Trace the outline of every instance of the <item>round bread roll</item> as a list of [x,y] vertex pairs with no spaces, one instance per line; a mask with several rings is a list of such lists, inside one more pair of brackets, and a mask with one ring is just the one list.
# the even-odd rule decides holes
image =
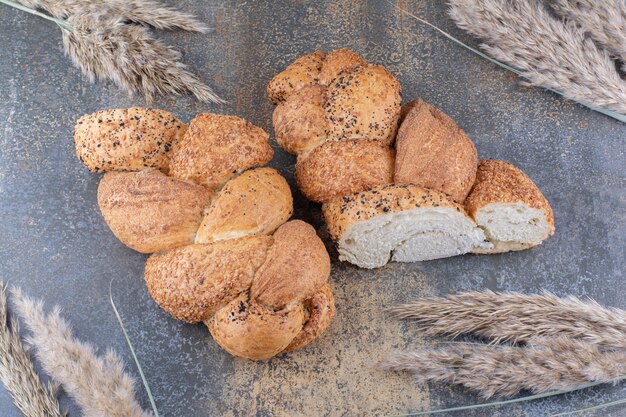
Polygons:
[[140,253],[150,253],[193,243],[196,233],[202,221],[206,209],[210,206],[214,193],[204,187],[184,182],[168,176],[157,170],[146,170],[137,172],[109,172],[104,175],[98,187],[98,204],[106,222],[116,237],[126,245]]
[[[205,322],[218,344],[233,355],[250,359],[267,359],[277,354],[306,346],[326,330],[335,312],[334,299],[327,281],[330,271],[330,259],[323,244],[312,227],[301,221],[287,222],[293,210],[291,191],[285,179],[273,168],[247,169],[268,162],[272,155],[267,133],[237,117],[202,114],[194,119],[184,137],[178,140],[172,150],[160,149],[161,155],[143,155],[133,146],[116,149],[119,161],[149,160],[170,161],[169,175],[152,168],[133,172],[134,164],[105,164],[103,170],[127,169],[131,172],[107,172],[99,185],[98,200],[104,218],[113,232],[125,245],[144,253],[156,252],[146,262],[145,277],[147,288],[157,304],[176,318],[188,322]],[[94,141],[102,139],[95,130],[89,133]],[[135,127],[129,126],[130,132],[120,130],[119,135],[129,135]],[[119,114],[123,110],[111,110],[103,113]],[[102,129],[106,138],[110,133],[108,129]]]
[[240,118],[233,116],[206,114],[200,114],[191,121],[183,138],[176,143],[170,154],[170,176],[215,189],[222,186],[235,175],[251,167],[265,165],[272,159],[273,153],[268,141],[268,134],[262,129],[251,124]]
[[74,131],[74,138],[77,157],[93,172],[102,172],[114,170],[127,171],[137,171],[152,167],[167,172],[169,163],[168,152],[172,145],[179,141],[183,136],[186,130],[186,125],[178,120],[169,112],[156,109],[130,108],[105,110],[82,116],[76,123]]
[[331,52],[326,55],[322,65],[318,80],[321,85],[327,86],[344,70],[354,68],[361,65],[367,65],[367,62],[362,57],[351,50],[346,48],[338,49]]
[[487,236],[494,245],[492,250],[477,250],[476,253],[498,253],[525,249],[538,245],[554,233],[554,219],[552,210],[547,200],[531,179],[515,166],[507,162],[495,160],[484,160],[479,163],[476,181],[472,190],[465,203],[468,212],[480,227],[484,229]]
[[417,99],[406,106],[408,110],[400,126],[396,142],[396,160],[394,178],[395,184],[413,184],[436,190],[449,195],[457,202],[463,203],[475,180],[478,161],[477,152],[473,143],[448,115],[421,100]]
[[284,149],[293,154],[303,154],[307,153],[317,146],[324,142],[327,136],[327,122],[324,116],[323,103],[324,88],[318,85],[311,85],[303,88],[293,93],[288,100],[281,103],[276,107],[273,113],[273,121],[277,143]]
[[369,64],[357,54],[347,49],[340,49],[327,54],[319,53],[303,56],[271,80],[267,89],[271,100],[279,104],[274,114],[273,121],[278,143],[291,153],[306,154],[327,139],[333,140],[363,138],[377,140],[388,145],[393,142],[397,128],[401,101],[400,86],[397,80],[383,67]]
[[304,87],[316,84],[318,80],[323,61],[326,55],[323,51],[318,51],[303,56],[299,58],[285,69],[285,70],[273,78],[268,84],[267,91],[268,95],[275,105],[283,101],[294,92]]
[[324,202],[336,199],[338,197],[366,190],[374,186],[390,184],[393,180],[393,174],[395,154],[394,150],[378,141],[363,139],[353,139],[344,141],[329,141],[314,149],[310,154],[299,157],[296,167],[296,176],[299,188],[308,199],[317,202]]
[[264,264],[272,239],[265,235],[261,235],[202,244],[193,244],[165,252],[155,254],[147,259],[145,271],[145,278],[148,290],[158,305],[177,319],[192,323],[208,320],[220,309],[249,289],[257,270]]
[[285,308],[277,311],[260,305],[247,299],[247,295],[242,295],[217,313],[207,324],[214,339],[220,346],[234,356],[255,360],[261,360],[268,359],[285,350],[294,339],[302,330],[305,319],[303,304],[298,304],[289,308]]
[[254,234],[271,234],[291,217],[293,209],[293,202],[290,188],[285,179],[274,169],[265,167],[247,171],[226,184],[202,221],[195,238],[195,243],[204,243],[218,240],[231,239]]
[[392,144],[395,137],[400,111],[401,94],[399,81],[383,67],[375,65],[366,65],[343,70],[329,86],[325,94],[324,108],[329,125],[329,137],[339,139],[362,138],[378,140],[387,145]]

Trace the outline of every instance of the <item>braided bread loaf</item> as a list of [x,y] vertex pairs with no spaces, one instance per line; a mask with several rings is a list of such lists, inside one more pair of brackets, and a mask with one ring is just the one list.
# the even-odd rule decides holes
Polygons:
[[284,178],[273,168],[252,168],[268,163],[273,155],[266,132],[237,117],[207,114],[196,115],[188,127],[167,111],[139,108],[100,111],[80,118],[77,123],[74,136],[77,156],[92,172],[105,172],[98,189],[98,203],[104,218],[112,231],[124,244],[142,253],[155,253],[146,260],[145,279],[149,292],[158,304],[177,319],[189,322],[204,322],[218,344],[233,355],[254,360],[269,358],[281,352],[301,348],[317,338],[328,326],[334,314],[334,298],[327,281],[330,271],[330,260],[324,245],[310,225],[298,220],[288,221],[293,209],[290,189]]
[[296,175],[299,188],[308,199],[321,203],[331,237],[337,242],[340,259],[368,268],[381,267],[390,260],[405,262],[428,260],[468,253],[492,253],[523,249],[537,245],[553,233],[554,225],[551,208],[543,195],[531,180],[511,164],[499,161],[478,161],[475,145],[448,115],[418,99],[401,108],[400,84],[384,67],[369,64],[352,51],[341,49],[329,53],[317,52],[299,58],[269,82],[268,95],[277,106],[272,117],[277,141],[288,152],[297,154]]

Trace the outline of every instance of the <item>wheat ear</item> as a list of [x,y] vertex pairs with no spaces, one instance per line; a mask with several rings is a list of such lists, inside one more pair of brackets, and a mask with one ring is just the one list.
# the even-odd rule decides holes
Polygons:
[[188,70],[186,65],[180,62],[181,56],[179,52],[154,38],[148,29],[142,26],[125,24],[121,19],[96,18],[91,15],[74,15],[67,20],[72,27],[72,31],[63,31],[63,42],[66,53],[90,80],[110,78],[121,87],[133,92],[141,92],[149,101],[156,95],[179,94],[189,91],[202,101],[219,103],[223,102],[213,91]]
[[604,352],[597,346],[577,340],[562,337],[541,339],[524,347],[486,345],[461,343],[433,349],[423,349],[393,355],[387,361],[380,364],[383,369],[411,372],[419,383],[433,382],[458,384],[477,392],[484,398],[496,396],[511,396],[525,390],[537,393],[571,389],[590,383],[614,383],[626,377],[626,353],[616,351]]
[[16,320],[11,320],[10,327],[7,312],[6,286],[0,280],[0,378],[12,397],[18,409],[27,417],[61,417],[65,415],[61,413],[55,393],[56,389],[49,385],[44,385],[38,376],[30,356],[20,341],[18,324]]
[[527,295],[516,293],[496,293],[489,291],[467,292],[446,297],[424,298],[411,303],[388,308],[389,312],[399,318],[414,318],[424,327],[427,335],[448,335],[454,337],[465,334],[471,334],[489,339],[497,343],[504,342],[527,342],[534,336],[565,336],[595,344],[605,348],[626,349],[626,311],[613,308],[605,308],[592,300],[584,301],[572,296],[560,298],[548,292],[535,295]]
[[110,0],[104,1],[82,0],[16,0],[27,7],[44,10],[59,19],[67,19],[73,15],[96,14],[106,14],[136,23],[162,29],[179,29],[188,31],[205,32],[209,29],[205,25],[190,14],[184,13],[153,0]]
[[594,41],[611,53],[614,57],[619,59],[625,64],[624,68],[626,72],[626,1],[622,0],[557,0],[551,5],[555,12],[559,15],[574,23],[589,35]]
[[135,398],[134,380],[125,373],[122,361],[113,351],[109,351],[102,357],[96,356],[93,346],[75,339],[69,326],[60,316],[58,307],[46,315],[43,310],[42,303],[24,296],[18,289],[13,289],[13,293],[17,310],[32,334],[29,340],[36,350],[36,355],[45,370],[50,376],[63,385],[64,389],[77,403],[86,417],[147,417],[153,415],[141,409]]
[[528,84],[556,90],[571,99],[612,110],[626,116],[626,81],[621,79],[608,52],[602,50],[590,39],[585,36],[585,32],[573,24],[565,24],[552,16],[538,0],[449,0],[451,16],[458,26],[485,41],[481,46],[489,55],[514,67],[521,71],[521,75],[528,80]]

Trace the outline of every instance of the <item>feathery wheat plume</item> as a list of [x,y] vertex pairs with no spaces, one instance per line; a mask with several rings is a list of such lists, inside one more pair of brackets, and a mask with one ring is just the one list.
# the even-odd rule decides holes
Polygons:
[[103,14],[140,24],[154,27],[158,29],[179,29],[189,31],[204,32],[208,29],[204,23],[200,22],[193,16],[179,11],[152,0],[110,0],[104,1],[82,0],[15,0],[24,5],[31,8],[44,10],[59,19],[66,19],[75,15]]
[[44,385],[37,374],[30,356],[20,341],[18,324],[16,320],[12,320],[9,328],[7,313],[6,287],[0,280],[0,379],[10,393],[18,409],[27,417],[63,417],[55,394],[56,388]]
[[626,72],[626,1],[622,0],[557,0],[551,5],[555,12],[559,15],[574,23],[584,31],[598,44],[624,63],[624,69]]
[[482,46],[491,56],[518,69],[527,80],[528,84],[556,90],[571,99],[611,110],[626,115],[626,81],[621,79],[608,53],[600,48],[590,39],[585,37],[585,32],[571,23],[567,24],[555,19],[542,4],[536,0],[449,0],[450,8],[450,15],[459,27],[486,41]]
[[122,361],[113,351],[109,351],[102,357],[96,356],[93,346],[75,339],[69,326],[60,316],[58,307],[46,315],[43,310],[41,301],[36,302],[23,295],[18,289],[12,290],[17,310],[32,334],[29,341],[36,349],[36,355],[45,370],[50,376],[63,385],[64,389],[78,404],[86,417],[147,417],[153,414],[143,411],[135,398],[134,380],[125,373]]
[[458,384],[475,391],[485,398],[496,396],[511,396],[525,390],[537,393],[576,388],[589,383],[614,383],[626,377],[626,353],[616,351],[604,352],[597,346],[574,339],[560,337],[558,338],[544,338],[524,347],[483,345],[461,343],[433,349],[422,349],[394,355],[380,365],[383,369],[411,372],[419,383],[433,382]]
[[[206,26],[189,15],[165,6],[154,0],[114,0],[102,1],[80,0],[17,0],[20,4],[7,0],[1,2],[55,21],[61,27],[65,52],[72,60],[75,66],[81,69],[91,82],[97,79],[110,79],[130,93],[141,93],[150,101],[156,94],[177,95],[188,91],[204,102],[224,103],[222,99],[217,95],[181,62],[182,54],[154,37],[148,26],[164,29],[181,29],[200,32],[207,31]],[[35,8],[47,11],[51,16],[36,12]]]
[[126,24],[120,19],[98,19],[91,15],[73,15],[67,19],[73,30],[63,32],[63,42],[66,53],[90,80],[110,78],[120,86],[130,91],[139,91],[150,100],[157,94],[179,94],[185,91],[190,91],[200,100],[218,102],[222,101],[210,88],[201,82],[197,77],[187,70],[187,66],[180,61],[180,53],[156,39],[146,27]]
[[516,293],[496,293],[491,291],[475,292],[471,291],[445,297],[423,298],[414,302],[389,308],[389,312],[399,318],[415,318],[424,326],[426,335],[447,335],[453,337],[465,334],[471,334],[489,339],[496,343],[507,342],[528,342],[531,338],[539,336],[564,336],[588,342],[605,348],[626,349],[626,311],[613,308],[605,308],[592,300],[584,301],[572,296],[560,298],[548,292],[534,295],[527,295]]

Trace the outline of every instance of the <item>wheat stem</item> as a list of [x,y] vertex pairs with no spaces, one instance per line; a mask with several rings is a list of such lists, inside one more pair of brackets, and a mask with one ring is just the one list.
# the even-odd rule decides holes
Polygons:
[[46,19],[55,23],[64,30],[71,31],[72,29],[70,25],[66,21],[59,19],[53,17],[40,12],[36,10],[32,9],[10,0],[0,0],[0,3],[4,4],[17,9]]
[[145,389],[152,407],[155,417],[159,417],[158,409],[157,409],[155,401],[148,383],[140,363],[136,354],[135,350],[126,330],[122,320],[117,308],[113,300],[112,293],[112,286],[114,279],[112,279],[110,283],[109,293],[110,297],[110,302],[117,320],[121,328],[127,343],[139,372],[141,379]]

